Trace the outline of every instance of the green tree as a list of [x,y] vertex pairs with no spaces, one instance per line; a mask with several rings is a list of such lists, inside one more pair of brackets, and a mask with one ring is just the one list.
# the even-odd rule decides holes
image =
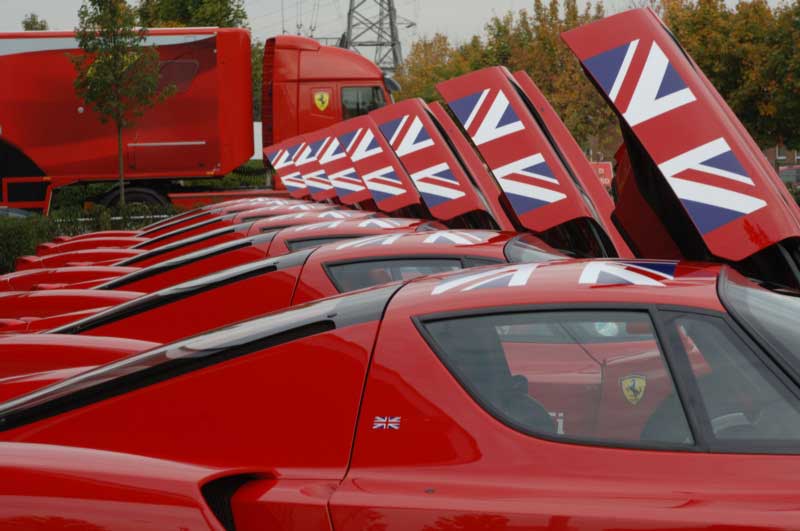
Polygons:
[[48,30],[49,26],[46,20],[41,18],[35,13],[29,13],[23,18],[22,22],[22,26],[24,31],[39,31]]
[[102,122],[113,122],[116,129],[118,149],[118,167],[121,205],[125,204],[124,185],[124,165],[122,139],[123,129],[132,125],[147,109],[174,92],[174,86],[159,88],[159,56],[155,48],[145,45],[146,31],[139,27],[135,10],[129,6],[125,0],[85,0],[78,12],[79,24],[75,31],[80,49],[85,53],[72,56],[77,75],[74,85],[76,92],[81,99],[98,113]]
[[262,104],[263,74],[264,52],[265,46],[263,42],[256,41],[251,43],[251,58],[252,80],[253,115],[255,120],[260,121]]
[[245,10],[243,0],[141,0],[138,10],[142,24],[149,27],[162,26],[207,26],[230,27],[245,27],[247,23],[247,14]]

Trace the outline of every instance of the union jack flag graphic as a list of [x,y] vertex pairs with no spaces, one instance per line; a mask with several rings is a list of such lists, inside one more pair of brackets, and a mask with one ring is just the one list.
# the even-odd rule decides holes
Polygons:
[[[637,39],[628,43],[600,53],[585,60],[584,65],[610,99],[620,111],[628,124],[632,127],[697,100],[695,96],[659,46],[654,40],[647,51],[645,44]],[[636,60],[637,55],[647,54],[644,60]]]
[[326,173],[329,181],[333,187],[339,198],[344,199],[352,194],[367,191],[351,162],[347,156],[345,149],[337,137],[330,137],[329,142],[327,143],[320,156],[319,161]]
[[586,264],[579,279],[579,284],[602,285],[632,285],[662,287],[666,285],[662,281],[674,279],[677,266],[677,261],[593,261]]
[[295,165],[300,171],[307,188],[313,193],[319,193],[333,189],[324,170],[317,165],[318,158],[327,140],[328,139],[324,138],[314,142],[308,143],[305,148],[301,150],[295,161]]
[[444,162],[417,172],[411,173],[410,176],[423,199],[428,207],[432,208],[447,201],[460,198],[465,196],[465,192],[461,188],[461,184],[455,176],[446,162]]
[[401,220],[390,218],[371,218],[358,223],[358,227],[363,228],[371,227],[380,228],[398,228],[403,227],[408,225],[408,220]]
[[340,136],[339,140],[344,146],[352,161],[356,162],[371,156],[382,153],[382,149],[376,139],[373,132],[368,128],[358,128],[358,129]]
[[557,202],[567,197],[563,192],[557,190],[559,183],[541,153],[519,159],[494,169],[493,172],[501,188],[505,193],[515,212],[519,215],[523,215],[537,208]]
[[375,416],[373,422],[373,430],[399,430],[401,422],[401,416]]
[[451,230],[433,231],[421,242],[424,244],[445,244],[468,245],[483,243],[487,241],[497,233],[486,231],[471,231],[471,232]]
[[659,168],[678,197],[692,220],[703,235],[766,206],[767,202],[755,196],[756,191],[754,183],[724,138],[719,138],[658,164]]
[[368,173],[363,176],[363,181],[375,200],[379,202],[392,197],[401,195],[406,191],[401,180],[398,177],[392,166],[387,166],[375,171]]
[[337,210],[329,210],[331,211],[320,212],[317,217],[322,219],[326,218],[339,219],[345,219],[360,215],[363,213],[355,211]]
[[477,147],[478,146],[525,129],[523,124],[510,104],[507,95],[500,89],[486,89],[447,103]]
[[353,193],[364,191],[365,188],[355,169],[351,167],[341,171],[329,175],[329,179],[340,198],[345,197]]
[[403,234],[395,234],[387,236],[382,235],[372,236],[350,240],[340,245],[335,249],[340,250],[350,248],[360,248],[372,246],[379,246],[392,245],[399,239],[405,235]]
[[303,225],[296,226],[291,229],[292,232],[302,232],[311,231],[319,229],[333,229],[339,226],[344,221],[340,220],[338,221],[333,221],[321,222]]
[[[402,158],[407,155],[435,145],[429,133],[418,116],[405,115],[401,118],[390,121],[379,126],[380,131],[387,140],[398,157]],[[405,127],[410,121],[410,126]]]
[[539,264],[517,264],[495,269],[462,275],[450,278],[438,284],[432,291],[431,295],[439,295],[454,290],[466,292],[478,289],[493,288],[504,288],[525,286],[537,268]]
[[279,149],[266,155],[268,159],[280,178],[285,187],[291,192],[306,191],[306,186],[299,171],[294,171],[294,160],[299,151],[306,145],[303,141],[301,143],[285,149]]

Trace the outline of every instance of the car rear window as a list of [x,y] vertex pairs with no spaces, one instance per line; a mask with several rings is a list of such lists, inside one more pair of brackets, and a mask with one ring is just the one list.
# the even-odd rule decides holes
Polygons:
[[462,261],[458,258],[420,258],[418,259],[399,259],[364,261],[331,265],[325,266],[329,276],[339,292],[348,292],[394,281],[403,281],[426,275],[454,271],[462,269]]
[[422,326],[435,352],[458,381],[484,409],[508,426],[532,435],[567,441],[641,447],[666,446],[670,447],[693,446],[694,440],[680,403],[672,414],[657,418],[659,430],[648,430],[653,418],[665,398],[676,395],[673,377],[661,351],[648,312],[633,311],[532,311],[423,321]]

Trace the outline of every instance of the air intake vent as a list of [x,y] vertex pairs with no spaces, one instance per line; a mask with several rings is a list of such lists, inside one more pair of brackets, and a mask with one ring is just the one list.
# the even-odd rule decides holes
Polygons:
[[236,529],[231,503],[231,500],[236,491],[247,482],[259,479],[259,477],[254,475],[237,475],[226,477],[218,478],[204,485],[201,489],[204,498],[209,507],[218,520],[227,531],[235,531]]

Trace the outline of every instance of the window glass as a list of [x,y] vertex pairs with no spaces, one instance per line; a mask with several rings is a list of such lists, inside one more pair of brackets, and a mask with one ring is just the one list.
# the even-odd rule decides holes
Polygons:
[[367,261],[354,263],[333,265],[327,268],[332,280],[340,292],[346,292],[395,281],[407,280],[425,275],[453,271],[462,269],[461,261],[457,259],[402,259],[396,260]]
[[384,106],[385,102],[383,92],[381,88],[377,87],[346,87],[342,89],[342,98],[343,118],[346,119],[365,114],[371,111]]
[[318,238],[288,241],[285,243],[290,251],[294,251],[318,246],[329,243],[340,241],[344,239],[354,238],[350,236],[339,236],[335,237]]
[[728,311],[747,326],[752,328],[774,348],[779,350],[788,363],[793,364],[796,371],[800,372],[800,294],[791,290],[773,291],[765,289],[749,281],[738,273],[728,270],[721,278],[720,296]]
[[433,321],[423,324],[433,341],[433,348],[453,374],[481,405],[500,420],[522,431],[555,437],[606,443],[691,445],[694,441],[679,402],[676,414],[663,418],[657,436],[646,436],[645,429],[664,399],[675,394],[674,384],[655,337],[648,313],[591,311],[514,313]]
[[676,331],[685,350],[710,422],[714,438],[721,441],[739,440],[762,441],[800,441],[800,402],[730,328],[722,319],[704,316],[685,314],[672,314],[670,327]]
[[544,262],[544,261],[564,259],[566,255],[558,255],[543,248],[541,241],[529,234],[523,234],[509,241],[504,250],[505,256],[510,263]]

